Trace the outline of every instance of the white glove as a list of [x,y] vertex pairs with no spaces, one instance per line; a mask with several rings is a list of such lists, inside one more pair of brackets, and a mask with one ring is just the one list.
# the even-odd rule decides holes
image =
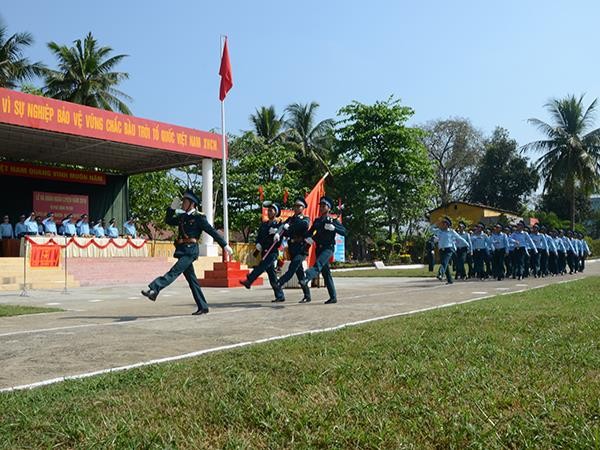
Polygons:
[[287,223],[283,225],[283,229],[287,231],[289,229],[290,225]]
[[335,225],[331,223],[328,223],[324,225],[324,229],[330,231],[334,231],[335,229]]
[[310,245],[311,245],[315,242],[314,241],[312,238],[308,237],[309,238],[305,238],[305,242]]
[[256,250],[260,251],[258,252],[262,251],[262,245],[260,244],[256,244]]
[[170,208],[176,210],[181,208],[182,204],[182,203],[181,199],[177,198],[174,198],[170,206]]
[[231,256],[233,256],[233,249],[228,245],[227,245],[223,248],[226,253],[227,253]]
[[275,233],[274,238],[274,242],[279,242],[280,238],[280,235],[277,233]]
[[270,228],[269,229],[269,234],[276,234],[278,230],[278,228],[272,227]]

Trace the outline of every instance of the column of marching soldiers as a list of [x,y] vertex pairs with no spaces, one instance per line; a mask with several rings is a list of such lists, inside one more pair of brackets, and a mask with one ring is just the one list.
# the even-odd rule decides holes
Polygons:
[[445,278],[449,284],[454,283],[450,263],[454,268],[454,277],[461,280],[472,279],[495,279],[499,281],[508,278],[520,280],[530,276],[534,278],[570,274],[584,271],[586,258],[591,255],[590,249],[582,234],[569,230],[549,228],[535,223],[530,229],[522,220],[515,225],[505,225],[498,223],[492,228],[488,228],[481,221],[469,231],[464,221],[460,221],[456,230],[452,229],[452,220],[445,216],[434,229],[434,233],[427,245],[429,270],[433,272],[434,254],[434,245],[438,245],[440,264],[437,277],[441,282]]

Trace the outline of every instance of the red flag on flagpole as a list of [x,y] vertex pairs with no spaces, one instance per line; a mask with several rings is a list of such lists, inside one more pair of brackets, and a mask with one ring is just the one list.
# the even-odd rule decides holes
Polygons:
[[226,37],[225,39],[219,73],[221,77],[219,97],[220,101],[224,100],[228,92],[233,86],[233,81],[231,65],[229,57],[228,46],[228,41]]

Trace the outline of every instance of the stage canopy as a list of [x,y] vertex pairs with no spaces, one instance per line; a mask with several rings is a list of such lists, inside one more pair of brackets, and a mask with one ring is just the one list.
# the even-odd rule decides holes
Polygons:
[[199,163],[202,158],[221,158],[221,135],[135,117],[0,88],[0,159],[17,162],[23,161],[35,164],[51,164],[72,165],[107,173],[127,175],[177,167]]

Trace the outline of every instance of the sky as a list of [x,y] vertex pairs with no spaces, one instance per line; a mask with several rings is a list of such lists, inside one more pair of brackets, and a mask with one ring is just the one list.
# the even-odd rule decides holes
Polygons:
[[36,41],[26,52],[30,60],[57,67],[46,45],[50,41],[70,45],[91,31],[101,45],[113,48],[115,53],[128,55],[117,68],[131,76],[120,88],[135,100],[129,105],[136,116],[203,130],[220,129],[219,79],[220,35],[228,35],[234,85],[226,100],[226,131],[236,134],[251,129],[248,116],[261,106],[274,105],[280,114],[289,103],[319,102],[318,119],[335,118],[339,109],[353,101],[370,104],[393,96],[415,110],[411,125],[452,117],[467,118],[487,136],[498,126],[506,127],[520,145],[543,138],[526,120],[532,117],[550,121],[544,106],[551,98],[585,94],[586,105],[600,95],[600,60],[598,56],[600,1],[525,0],[347,1],[305,0],[301,2],[232,0],[225,2],[133,0],[103,1],[31,0],[27,2],[2,1],[0,15],[10,34],[28,30]]

